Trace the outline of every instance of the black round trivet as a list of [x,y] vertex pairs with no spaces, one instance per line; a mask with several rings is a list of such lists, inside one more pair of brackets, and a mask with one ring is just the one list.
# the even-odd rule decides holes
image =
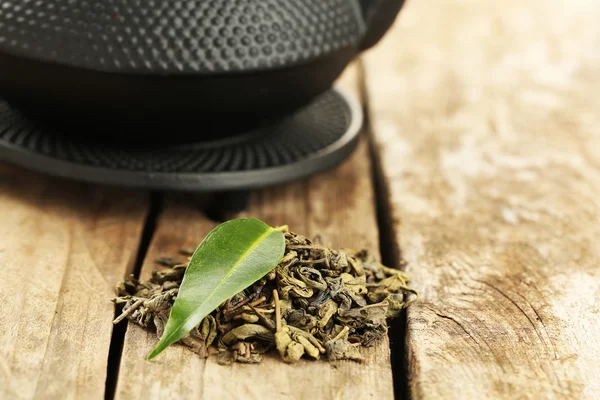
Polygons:
[[[304,178],[337,165],[355,149],[362,121],[362,111],[357,102],[339,90],[331,90],[291,116],[250,132],[221,140],[171,145],[157,145],[141,144],[137,146],[109,144],[96,141],[84,133],[94,127],[81,125],[79,135],[63,135],[58,128],[31,119],[0,99],[0,159],[40,172],[88,182],[140,188],[204,191],[240,190],[266,186]],[[193,129],[218,129],[218,126],[204,126],[201,119]],[[173,133],[159,132],[163,136]]]

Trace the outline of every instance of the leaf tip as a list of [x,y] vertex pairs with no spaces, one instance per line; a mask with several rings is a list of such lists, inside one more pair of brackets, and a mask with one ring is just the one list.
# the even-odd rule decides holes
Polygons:
[[151,360],[157,356],[163,351],[165,347],[160,344],[162,343],[158,343],[152,351],[147,357],[146,360],[150,361]]

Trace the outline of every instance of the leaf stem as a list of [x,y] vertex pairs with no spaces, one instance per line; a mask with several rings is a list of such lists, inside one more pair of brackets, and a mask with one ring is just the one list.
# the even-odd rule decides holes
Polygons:
[[281,314],[279,297],[277,289],[274,289],[273,292],[274,304],[275,302],[276,331],[278,332],[280,331],[282,327],[281,318]]
[[130,307],[126,310],[118,317],[113,321],[113,324],[116,325],[132,313],[138,308],[142,305],[145,300],[146,299],[139,299]]
[[322,259],[308,260],[300,260],[299,262],[302,264],[319,264],[324,263],[328,260],[325,258],[320,258]]
[[[244,298],[231,308],[225,310],[227,311],[223,312],[228,315],[238,310],[242,307],[246,305],[249,301],[249,299],[248,298]],[[228,302],[228,306],[230,305],[231,299],[229,299]]]
[[265,296],[261,296],[261,297],[255,300],[248,305],[255,307],[267,300]]
[[344,328],[333,338],[333,342],[334,341],[341,339],[349,330],[349,328],[348,326],[344,326]]
[[315,245],[286,245],[287,249],[296,250],[327,250],[324,247]]
[[249,305],[251,309],[258,317],[261,322],[270,329],[273,330],[275,329],[272,319],[268,318],[263,314],[264,310],[259,310],[254,307],[255,306]]

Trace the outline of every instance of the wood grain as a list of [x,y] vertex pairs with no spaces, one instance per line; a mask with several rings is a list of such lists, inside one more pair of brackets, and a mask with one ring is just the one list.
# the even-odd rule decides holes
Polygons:
[[[238,364],[228,367],[218,365],[213,357],[204,361],[184,347],[175,345],[150,362],[144,360],[157,341],[155,336],[130,323],[127,332],[117,392],[118,399],[145,398],[234,399],[339,399],[343,398],[382,399],[393,399],[393,388],[388,340],[364,352],[368,362],[364,365],[348,362],[337,363],[302,361],[295,365],[289,365],[274,357],[268,357],[259,365]],[[310,236],[319,233],[323,243],[341,247],[367,246],[375,251],[379,246],[369,162],[366,143],[362,143],[357,152],[339,168],[306,181],[254,192],[250,209],[242,215],[259,218],[272,225],[288,224],[292,230]],[[151,260],[160,255],[171,254],[182,246],[196,246],[213,226],[190,202],[171,201],[162,216],[143,272],[147,276],[155,266]],[[356,88],[356,70],[350,69],[343,78],[345,87]]]
[[530,0],[526,1],[410,0],[392,32],[365,59],[366,79],[372,128],[386,185],[395,237],[414,284],[420,289],[423,299],[408,309],[408,345],[412,395],[416,399],[552,399],[600,399],[600,200],[600,28],[600,3],[591,0],[553,1]]
[[41,176],[0,164],[0,264],[2,271],[0,282],[0,399],[64,399],[69,398],[104,399],[107,362],[112,331],[111,321],[114,317],[114,306],[110,301],[115,283],[133,266],[148,204],[144,195],[70,183]]

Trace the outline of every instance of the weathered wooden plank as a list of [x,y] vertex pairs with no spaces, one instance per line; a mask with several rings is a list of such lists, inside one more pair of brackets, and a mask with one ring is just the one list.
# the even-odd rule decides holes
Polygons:
[[124,276],[135,260],[148,203],[144,195],[75,184],[30,173],[2,164],[0,170],[0,264],[2,271],[0,288],[0,399],[104,398],[107,364],[115,307],[110,301],[116,282]]
[[[130,323],[127,332],[116,398],[125,399],[133,398],[256,399],[272,398],[279,399],[362,398],[393,399],[393,389],[388,340],[364,352],[368,362],[363,365],[350,362],[335,363],[303,361],[295,365],[289,365],[274,357],[267,358],[259,365],[235,365],[226,367],[218,365],[213,357],[205,361],[182,346],[173,346],[150,362],[144,360],[157,341],[154,333],[149,333]],[[364,142],[351,159],[335,170],[306,181],[254,192],[250,209],[243,215],[259,218],[272,225],[288,224],[294,231],[311,236],[319,233],[323,242],[342,247],[366,246],[377,251],[378,237],[367,147]],[[143,267],[144,274],[148,275],[155,266],[152,261],[157,256],[174,253],[181,246],[198,244],[213,225],[196,209],[188,203],[170,204],[160,220],[147,262]],[[349,70],[345,77],[347,88],[356,84],[355,70]]]
[[418,0],[409,3],[385,42],[366,57],[366,78],[372,127],[388,192],[396,238],[414,285],[420,289],[423,299],[408,309],[408,343],[412,393],[415,399],[549,398],[600,399],[600,245],[600,138],[600,103],[597,98],[600,87],[600,3],[593,1],[522,1]]

